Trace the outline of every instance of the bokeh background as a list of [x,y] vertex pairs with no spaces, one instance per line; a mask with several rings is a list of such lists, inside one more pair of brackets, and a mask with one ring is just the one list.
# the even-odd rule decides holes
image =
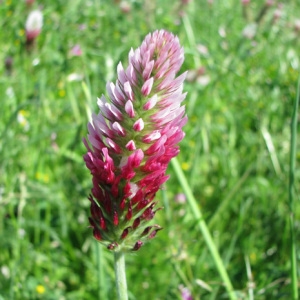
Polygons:
[[[181,143],[181,151],[178,160],[199,205],[226,267],[239,299],[291,299],[288,187],[290,124],[293,106],[296,96],[299,71],[300,36],[300,7],[298,1],[180,0],[126,1],[82,0],[30,1],[2,0],[0,4],[0,223],[0,299],[60,299],[116,299],[112,253],[97,244],[88,225],[89,207],[88,195],[92,186],[91,177],[82,159],[85,152],[81,139],[87,135],[87,122],[92,111],[98,112],[97,98],[104,94],[106,82],[116,79],[116,66],[120,60],[126,66],[129,49],[138,47],[146,34],[157,29],[164,29],[177,34],[185,50],[185,61],[181,71],[190,71],[184,87],[188,94],[185,104],[189,121],[185,127],[186,137]],[[174,171],[170,165],[168,173],[172,176],[157,196],[164,209],[158,212],[154,221],[164,227],[153,241],[127,257],[127,276],[130,299],[142,300],[195,299],[227,299],[228,296]],[[31,45],[26,44],[26,20],[32,10],[40,10],[43,15],[43,25],[40,33]],[[300,208],[295,205],[296,222],[296,239],[299,239],[299,226]],[[295,181],[299,183],[299,170]]]

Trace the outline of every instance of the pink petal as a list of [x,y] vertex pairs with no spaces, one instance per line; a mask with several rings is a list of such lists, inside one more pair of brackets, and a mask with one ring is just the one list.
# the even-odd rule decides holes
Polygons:
[[133,125],[133,129],[136,131],[142,131],[144,127],[144,122],[142,118],[139,118]]
[[147,135],[142,138],[142,141],[146,143],[150,143],[154,141],[155,140],[159,139],[161,136],[161,134],[159,130],[154,130],[152,133]]
[[145,110],[149,110],[153,108],[156,104],[158,99],[157,94],[155,94],[146,102],[148,103],[144,104],[143,109]]
[[110,148],[114,150],[116,153],[121,154],[122,152],[121,148],[112,140],[110,138],[106,138],[106,142]]
[[128,81],[124,83],[124,91],[129,99],[132,100],[134,99],[134,97],[132,89],[129,82]]
[[133,140],[131,140],[125,145],[127,146],[125,146],[127,150],[132,151],[136,149],[136,148],[135,144]]
[[167,139],[167,136],[164,135],[160,137],[158,141],[157,141],[145,151],[145,154],[150,155],[154,154],[155,152],[159,150],[159,148],[163,147],[163,146]]
[[154,81],[153,77],[152,77],[148,79],[143,85],[141,89],[141,91],[144,96],[148,96],[150,93],[153,85],[153,81]]
[[117,132],[117,134],[123,137],[126,136],[126,132],[124,128],[117,122],[115,122],[112,124],[112,128]]
[[134,68],[132,64],[131,64],[127,67],[126,72],[127,79],[131,82],[132,85],[136,85],[138,84],[137,80],[137,76]]
[[103,95],[100,100],[99,97],[97,103],[104,117],[112,121],[118,120],[119,121],[123,120],[122,119],[122,114],[114,105],[107,102],[105,97]]
[[155,78],[158,79],[159,79],[164,76],[167,71],[168,70],[170,66],[170,62],[168,58],[160,68],[158,72],[155,74]]
[[115,86],[112,82],[108,82],[110,83],[107,83],[106,88],[107,91],[110,99],[111,99],[112,103],[116,104],[114,105],[120,105],[120,107],[123,103],[123,99],[124,101],[123,97],[120,99],[116,96],[115,91]]
[[154,60],[152,60],[148,62],[145,67],[143,71],[143,74],[142,75],[144,80],[150,79],[149,78],[151,75],[151,73],[153,69],[154,64]]
[[118,79],[123,86],[124,84],[127,80],[126,74],[124,70],[121,62],[120,61],[117,67]]
[[114,137],[114,135],[112,131],[107,125],[102,115],[100,113],[98,116],[93,113],[92,115],[93,123],[94,127],[96,131],[99,135],[100,136],[104,136],[112,138]]
[[125,105],[125,110],[129,117],[132,118],[136,115],[135,114],[133,107],[132,101],[128,100]]
[[149,50],[145,51],[143,51],[142,47],[141,49],[142,54],[143,52],[142,65],[144,70],[146,66],[149,62],[150,60],[151,55],[150,57],[150,52]]

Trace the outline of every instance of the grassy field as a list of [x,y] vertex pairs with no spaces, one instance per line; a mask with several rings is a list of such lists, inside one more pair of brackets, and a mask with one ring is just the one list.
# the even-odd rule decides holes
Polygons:
[[[269,6],[262,0],[242,4],[239,0],[219,1],[158,1],[88,1],[78,0],[36,1],[30,8],[24,1],[0,0],[0,91],[1,95],[0,118],[0,300],[43,299],[49,300],[116,299],[112,253],[96,243],[88,226],[89,206],[88,196],[92,186],[91,177],[82,158],[86,152],[81,139],[87,135],[87,123],[92,111],[98,112],[97,98],[104,94],[107,81],[116,79],[116,66],[120,60],[126,66],[129,49],[138,47],[148,32],[163,28],[177,35],[185,50],[185,60],[182,71],[190,70],[184,89],[189,93],[185,102],[189,121],[185,127],[186,137],[181,143],[181,153],[177,158],[191,188],[218,249],[239,299],[291,299],[289,205],[288,199],[290,140],[290,125],[299,72],[300,30],[300,7],[295,0],[281,4],[274,0]],[[126,258],[129,295],[130,300],[217,299],[229,298],[191,208],[183,197],[177,174],[171,164],[167,172],[172,176],[157,196],[164,209],[157,213],[155,221],[164,228],[153,241]],[[38,8],[42,10],[44,18],[42,31],[31,50],[25,47],[25,22],[30,11]],[[299,230],[300,208],[297,202],[294,208],[296,241],[300,238]],[[184,290],[190,291],[192,298],[182,296]],[[297,188],[300,174],[297,169],[295,179]],[[81,48],[79,53],[74,51],[74,46]],[[298,150],[297,159],[299,164],[300,154]]]

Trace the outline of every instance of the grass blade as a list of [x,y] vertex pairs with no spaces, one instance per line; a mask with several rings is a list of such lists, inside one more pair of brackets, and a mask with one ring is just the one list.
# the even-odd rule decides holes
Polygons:
[[198,222],[198,224],[203,236],[213,258],[219,273],[223,281],[225,287],[231,300],[236,300],[237,298],[234,292],[232,284],[230,280],[223,262],[221,257],[215,244],[212,238],[211,234],[203,217],[201,211],[193,194],[191,190],[184,174],[176,158],[174,158],[171,162],[176,174],[178,179],[187,198],[187,200],[190,206],[195,218]]
[[290,217],[289,215],[290,228],[291,256],[290,255],[291,263],[291,268],[292,290],[292,299],[296,300],[298,297],[297,274],[297,267],[296,246],[296,242],[294,228],[295,230],[294,221],[294,181],[296,160],[297,138],[297,115],[300,96],[300,76],[298,82],[297,95],[294,104],[291,125],[291,134],[290,157],[290,162],[289,185],[289,207]]

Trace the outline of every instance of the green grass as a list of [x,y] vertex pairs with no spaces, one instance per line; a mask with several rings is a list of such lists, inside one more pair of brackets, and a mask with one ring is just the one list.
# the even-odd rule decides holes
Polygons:
[[[24,46],[24,25],[30,9],[22,2],[6,0],[0,4],[0,92],[2,97],[0,111],[0,299],[79,299],[116,299],[113,264],[113,254],[97,245],[88,226],[89,204],[87,198],[91,188],[91,178],[82,158],[85,152],[81,139],[87,135],[86,125],[91,111],[97,111],[97,97],[104,93],[107,80],[116,80],[116,65],[121,60],[125,66],[129,49],[138,47],[146,34],[156,29],[163,28],[177,34],[185,50],[186,59],[181,72],[204,67],[210,83],[203,85],[197,79],[186,82],[185,86],[188,96],[185,102],[189,121],[185,127],[186,137],[181,143],[181,151],[178,160],[222,259],[234,288],[240,299],[292,299],[289,186],[290,150],[290,127],[299,73],[300,32],[294,31],[294,22],[300,14],[300,8],[296,1],[288,1],[282,9],[283,15],[276,23],[272,19],[277,5],[270,7],[260,20],[254,40],[243,37],[242,32],[246,25],[253,22],[262,10],[264,1],[253,1],[244,10],[239,1],[216,1],[211,5],[204,0],[192,1],[184,9],[183,17],[179,17],[180,1],[129,1],[132,6],[130,14],[123,13],[114,1],[43,1],[44,26],[33,51],[28,54]],[[180,285],[187,287],[195,299],[229,299],[213,258],[198,226],[198,220],[188,204],[176,203],[175,196],[183,191],[171,165],[168,171],[171,177],[157,197],[165,208],[156,215],[156,222],[164,228],[153,241],[126,258],[129,300],[166,300],[181,299]],[[294,240],[299,241],[299,162],[299,139],[295,154],[294,191]],[[79,57],[70,56],[69,50],[76,44],[80,44],[83,54]],[[7,74],[3,62],[9,56],[13,58],[12,74]],[[73,73],[80,74],[83,79],[69,82],[68,76]],[[197,49],[200,44],[207,47],[209,53],[201,54]],[[300,255],[297,251],[293,264],[295,273],[300,271],[296,265]]]

